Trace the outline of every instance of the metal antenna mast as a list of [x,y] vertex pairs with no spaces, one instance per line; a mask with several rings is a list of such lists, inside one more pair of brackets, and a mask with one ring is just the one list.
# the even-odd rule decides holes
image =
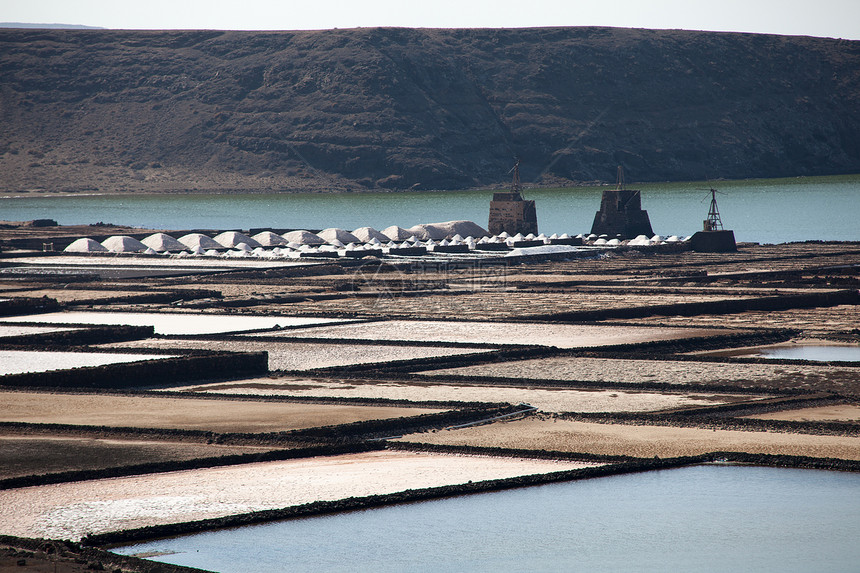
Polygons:
[[511,193],[521,193],[522,188],[520,179],[519,170],[519,166],[520,162],[518,158],[515,164],[511,171],[513,172],[513,177],[511,189]]
[[717,190],[710,188],[711,196],[711,201],[707,219],[704,223],[704,231],[712,231],[723,230],[723,224],[722,224],[716,200],[716,196]]

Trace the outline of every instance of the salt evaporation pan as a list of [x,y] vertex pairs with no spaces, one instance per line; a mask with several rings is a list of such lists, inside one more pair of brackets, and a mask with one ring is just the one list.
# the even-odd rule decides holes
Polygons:
[[297,230],[286,233],[282,235],[288,242],[300,245],[320,245],[325,244],[326,241],[317,235],[306,230]]
[[251,237],[264,247],[274,247],[285,246],[289,243],[285,238],[271,231],[263,231]]
[[64,250],[64,252],[75,253],[110,252],[103,245],[92,239],[88,238],[80,238],[69,244]]
[[225,247],[213,239],[201,233],[190,233],[179,238],[178,241],[190,249],[200,248],[206,250],[211,249],[220,250],[224,250]]
[[112,236],[102,242],[102,246],[112,252],[121,253],[129,252],[140,253],[146,250],[147,246],[132,237],[126,236]]
[[187,250],[186,246],[171,236],[164,233],[155,233],[143,239],[141,242],[148,247],[157,252],[178,252]]
[[228,248],[236,248],[240,243],[244,243],[252,248],[261,246],[257,241],[246,235],[235,231],[226,231],[214,237],[215,241]]

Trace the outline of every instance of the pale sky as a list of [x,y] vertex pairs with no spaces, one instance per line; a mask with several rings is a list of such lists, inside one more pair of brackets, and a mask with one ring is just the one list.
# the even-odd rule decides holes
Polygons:
[[750,32],[860,39],[860,0],[493,0],[354,0],[148,0],[131,2],[127,0],[0,0],[0,22],[57,23],[128,29],[191,29],[292,30],[390,26],[436,28],[568,26],[594,25],[622,27]]

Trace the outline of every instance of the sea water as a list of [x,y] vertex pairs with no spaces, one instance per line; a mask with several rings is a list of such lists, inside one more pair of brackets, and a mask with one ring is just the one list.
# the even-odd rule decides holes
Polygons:
[[[492,191],[464,191],[376,193],[222,194],[195,194],[96,196],[12,196],[0,198],[0,220],[22,221],[43,218],[54,219],[61,224],[89,224],[101,222],[161,229],[228,229],[273,228],[318,230],[332,226],[352,230],[367,225],[381,230],[391,225],[407,227],[417,224],[467,219],[486,227]],[[734,230],[737,241],[772,243],[812,240],[860,241],[860,175],[827,177],[713,182],[658,183],[640,184],[642,208],[648,211],[654,232],[663,235],[689,235],[702,229],[702,222],[707,216],[710,199],[709,187],[720,190],[717,200],[725,228]],[[589,233],[604,187],[561,189],[525,189],[525,199],[535,200],[540,231],[546,233]]]
[[584,480],[394,506],[210,532],[113,549],[121,554],[162,553],[154,560],[224,572],[287,571],[357,571],[380,572],[421,571],[824,571],[857,571],[860,561],[860,475],[852,473],[717,465],[709,465]]

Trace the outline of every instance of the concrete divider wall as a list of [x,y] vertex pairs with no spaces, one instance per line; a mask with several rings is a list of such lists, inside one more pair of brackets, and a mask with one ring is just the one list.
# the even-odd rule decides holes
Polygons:
[[254,352],[236,353],[214,352],[210,354],[176,357],[71,369],[7,375],[0,378],[0,385],[18,387],[95,388],[124,388],[141,386],[162,385],[206,379],[222,379],[228,377],[255,376],[268,374],[268,352]]
[[[38,333],[34,334],[0,338],[0,346],[23,347],[21,349],[44,350],[49,346],[78,346],[145,339],[154,336],[154,328],[150,326],[97,326],[85,325],[70,331]],[[60,325],[64,327],[68,325]]]
[[45,297],[37,298],[28,298],[20,297],[0,300],[0,316],[14,316],[48,312],[52,312],[60,308],[58,301],[52,298]]

